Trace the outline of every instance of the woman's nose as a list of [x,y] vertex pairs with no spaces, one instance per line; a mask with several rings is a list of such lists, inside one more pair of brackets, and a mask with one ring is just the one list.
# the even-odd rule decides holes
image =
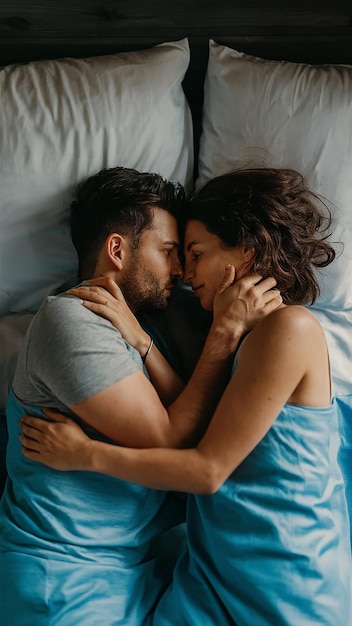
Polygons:
[[189,263],[185,263],[185,265],[183,275],[183,279],[184,283],[189,284],[191,284],[191,282],[194,276],[194,273]]

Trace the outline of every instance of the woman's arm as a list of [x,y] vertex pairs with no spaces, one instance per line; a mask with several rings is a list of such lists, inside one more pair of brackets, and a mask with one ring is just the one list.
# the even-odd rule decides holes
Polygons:
[[196,449],[178,450],[163,448],[137,449],[118,447],[88,438],[77,424],[69,418],[46,409],[46,414],[58,421],[49,422],[26,415],[20,422],[22,433],[20,437],[23,453],[27,458],[44,464],[59,471],[70,471],[81,470],[102,473],[157,489],[169,489],[168,485],[176,485],[174,490],[185,491],[182,485],[187,485],[187,491],[208,493],[209,481],[206,470],[207,466],[204,456],[199,454]]
[[139,370],[68,408],[88,424],[106,436],[124,446],[140,448],[153,447],[167,447],[171,448],[190,447],[198,442],[204,433],[228,380],[234,352],[244,330],[277,303],[280,298],[278,292],[268,291],[276,282],[270,279],[260,282],[260,276],[246,278],[233,284],[234,268],[229,266],[215,299],[214,320],[207,338],[201,355],[191,378],[176,400],[170,404],[167,411],[159,400],[155,388]]
[[[220,394],[216,390],[222,382],[221,391],[225,388],[229,359],[234,353],[242,336],[254,327],[256,323],[278,307],[282,301],[280,293],[273,288],[277,282],[271,277],[261,282],[261,276],[254,274],[235,282],[235,272],[233,266],[229,266],[224,272],[223,280],[218,290],[214,305],[214,319],[193,378],[189,384],[197,396],[198,390],[209,379],[214,388],[214,400],[218,400]],[[120,289],[112,279],[98,278],[90,281],[91,286],[84,286],[69,290],[69,294],[79,297],[85,307],[106,318],[119,330],[127,342],[138,350],[142,358],[147,354],[145,362],[151,380],[164,406],[169,407],[179,396],[185,385],[154,344],[149,352],[150,337],[144,330],[128,306]],[[214,368],[218,368],[217,383],[213,378]],[[188,402],[188,392],[185,397]]]
[[[200,357],[193,373],[185,388],[169,406],[165,415],[161,415],[157,407],[153,410],[152,403],[146,404],[150,394],[141,394],[143,385],[140,379],[138,383],[139,389],[132,390],[132,395],[126,405],[127,411],[123,417],[121,401],[119,413],[116,415],[116,401],[109,389],[100,393],[99,397],[89,399],[85,402],[70,408],[83,419],[94,426],[99,420],[100,430],[122,445],[140,447],[152,446],[169,447],[189,447],[196,444],[203,434],[227,383],[230,373],[233,356],[242,335],[281,301],[280,292],[271,290],[275,283],[274,279],[261,280],[260,275],[248,276],[233,284],[234,274],[234,266],[229,266],[217,291],[214,303],[214,318]],[[147,422],[136,438],[136,443],[131,442],[133,420],[129,418],[130,412],[128,405],[142,397],[145,397],[143,412],[143,416],[147,418],[150,432],[146,432]],[[130,381],[126,380],[119,385],[124,387],[128,396],[131,392],[127,390]],[[119,427],[117,436],[113,433],[112,423]],[[141,445],[141,435],[145,443]],[[128,430],[123,430],[123,423]]]
[[90,285],[73,288],[66,293],[76,296],[81,299],[84,306],[111,322],[113,326],[119,330],[126,341],[138,351],[143,359],[147,353],[145,364],[152,383],[156,390],[163,405],[167,407],[175,400],[184,388],[184,383],[158,349],[154,342],[148,353],[151,337],[142,327],[128,306],[118,285],[111,278],[102,277],[89,280]]
[[[267,433],[285,403],[294,400],[298,403],[325,406],[329,400],[329,385],[328,360],[325,341],[320,327],[313,316],[300,307],[288,307],[272,314],[261,323],[246,340],[240,355],[238,367],[221,400],[206,433],[196,448],[184,450],[157,449],[141,450],[116,447],[88,439],[76,425],[66,418],[60,419],[60,423],[50,423],[28,417],[22,420],[23,434],[21,438],[24,454],[29,458],[61,470],[79,469],[100,472],[156,489],[169,489],[207,494],[214,493]],[[315,375],[318,356],[321,370]]]

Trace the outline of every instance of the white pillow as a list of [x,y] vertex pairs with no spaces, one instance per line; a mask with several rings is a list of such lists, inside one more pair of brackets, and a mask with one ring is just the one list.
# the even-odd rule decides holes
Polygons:
[[24,65],[7,66],[0,71],[1,106],[0,111],[0,223],[0,313],[32,311],[37,309],[43,297],[52,286],[59,283],[76,271],[76,257],[71,241],[67,221],[69,205],[73,189],[79,181],[103,168],[120,165],[158,173],[172,180],[176,180],[190,188],[193,174],[193,135],[191,115],[181,84],[189,64],[190,56],[188,39],[166,43],[147,50],[83,59],[69,58],[34,62]]
[[205,83],[202,135],[200,145],[198,186],[213,177],[238,166],[269,166],[294,168],[304,174],[311,188],[326,198],[334,216],[332,241],[344,242],[344,249],[336,247],[341,256],[319,274],[321,294],[313,308],[325,329],[330,349],[335,386],[338,393],[351,393],[352,385],[352,68],[347,66],[313,66],[305,64],[265,60],[238,52],[211,40],[209,44],[209,60]]
[[0,370],[0,412],[5,411],[9,389],[10,389],[15,371],[19,349],[27,329],[33,317],[32,313],[25,315],[12,315],[0,317],[0,343],[1,347]]

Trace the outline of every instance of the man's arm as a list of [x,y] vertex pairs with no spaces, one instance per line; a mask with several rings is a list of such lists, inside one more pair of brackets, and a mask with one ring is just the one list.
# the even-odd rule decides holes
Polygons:
[[[120,479],[136,482],[150,488],[175,490],[209,495],[214,493],[266,435],[286,402],[294,402],[301,405],[326,408],[330,401],[329,371],[325,340],[317,320],[301,307],[288,306],[275,313],[266,320],[252,333],[238,358],[236,370],[221,399],[205,435],[195,448],[184,450],[150,449],[140,450],[116,447],[89,440],[80,429],[59,415],[57,424],[44,424],[36,418],[25,419],[25,425],[21,424],[24,434],[20,437],[26,456],[60,470],[85,470],[105,473]],[[322,370],[317,373],[317,354]]]
[[72,288],[66,293],[80,298],[83,305],[88,309],[110,321],[114,327],[118,329],[125,340],[139,352],[142,358],[149,352],[145,364],[152,383],[156,390],[163,405],[168,407],[176,399],[184,387],[184,383],[165,358],[154,343],[150,346],[151,337],[142,327],[136,317],[132,312],[127,304],[120,288],[113,279],[106,277],[92,279],[85,285]]
[[167,409],[162,404],[154,387],[140,370],[135,372],[78,404],[68,407],[88,424],[108,437],[125,446],[140,447],[177,447],[186,445],[202,434],[215,408],[217,402],[227,382],[232,356],[229,339],[226,332],[212,327],[193,375],[182,393]]
[[[161,435],[164,441],[161,445],[169,445],[171,440],[176,445],[195,442],[193,437],[188,443],[188,436],[194,431],[195,437],[202,433],[227,382],[232,357],[242,335],[253,327],[256,322],[281,303],[280,292],[270,290],[276,284],[272,278],[260,283],[260,275],[253,275],[242,279],[233,286],[234,268],[230,266],[219,288],[218,302],[215,306],[214,321],[200,360],[188,385],[186,393],[181,394],[184,385],[154,344],[149,352],[145,363],[152,383],[163,405],[168,408],[168,414],[172,423],[172,435]],[[126,303],[121,290],[112,279],[102,277],[89,281],[89,285],[73,289],[69,293],[82,299],[85,307],[109,320],[122,334],[128,343],[134,346],[142,356],[146,354],[150,343],[150,336],[144,331]],[[140,383],[136,383],[136,389],[140,387]],[[167,423],[164,428],[170,428]],[[178,417],[173,418],[176,412]],[[201,421],[199,415],[203,417]]]
[[221,394],[227,383],[233,356],[242,335],[253,326],[255,322],[277,307],[281,300],[278,293],[269,292],[276,282],[272,279],[258,283],[261,277],[250,277],[232,285],[233,275],[229,272],[219,289],[214,312],[214,320],[196,368],[188,384],[181,394],[166,410],[161,403],[153,386],[140,371],[135,372],[78,404],[70,405],[71,410],[96,429],[122,445],[136,447],[180,447],[193,444],[204,432]]

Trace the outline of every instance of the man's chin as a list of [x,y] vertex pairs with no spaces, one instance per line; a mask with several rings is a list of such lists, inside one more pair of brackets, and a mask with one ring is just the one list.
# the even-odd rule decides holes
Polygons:
[[168,306],[168,299],[165,298],[164,300],[154,301],[149,301],[141,302],[139,307],[138,308],[139,311],[147,313],[153,313],[162,312],[166,310]]
[[165,299],[164,302],[161,303],[154,308],[155,311],[165,311],[168,307],[169,303],[169,299]]

